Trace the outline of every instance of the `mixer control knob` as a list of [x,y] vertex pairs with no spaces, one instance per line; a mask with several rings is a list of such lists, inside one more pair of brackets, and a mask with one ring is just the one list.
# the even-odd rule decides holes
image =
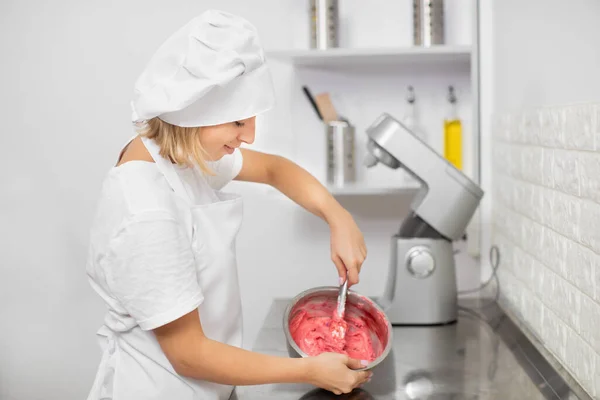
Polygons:
[[416,246],[409,251],[406,257],[406,264],[410,273],[417,278],[425,278],[431,275],[435,268],[435,260],[428,248],[424,246]]

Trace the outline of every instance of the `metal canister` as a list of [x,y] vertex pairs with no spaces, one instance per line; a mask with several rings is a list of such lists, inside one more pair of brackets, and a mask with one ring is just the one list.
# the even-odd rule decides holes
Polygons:
[[314,49],[325,49],[338,47],[338,0],[310,0],[310,28],[311,36],[310,47]]
[[428,47],[434,45],[440,45],[444,44],[444,4],[443,0],[413,0],[413,29],[414,45]]
[[334,186],[341,187],[356,180],[355,157],[355,133],[354,126],[347,121],[331,121],[326,125],[327,143],[327,182]]

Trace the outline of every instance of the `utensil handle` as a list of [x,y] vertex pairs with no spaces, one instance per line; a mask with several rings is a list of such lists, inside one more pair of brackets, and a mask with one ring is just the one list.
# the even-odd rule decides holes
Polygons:
[[320,120],[323,121],[323,118],[321,113],[316,103],[314,98],[310,92],[308,88],[309,87],[303,86],[303,90],[310,102]]
[[346,279],[342,285],[340,286],[340,290],[338,296],[337,313],[338,317],[343,318],[345,311],[346,300],[348,289],[348,280],[346,277]]

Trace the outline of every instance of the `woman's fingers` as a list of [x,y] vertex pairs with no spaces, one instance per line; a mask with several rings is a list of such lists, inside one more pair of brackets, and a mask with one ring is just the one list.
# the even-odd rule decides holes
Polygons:
[[348,278],[348,282],[349,286],[357,284],[359,281],[359,266],[357,262],[355,261],[351,261],[346,265],[350,265],[347,270]]

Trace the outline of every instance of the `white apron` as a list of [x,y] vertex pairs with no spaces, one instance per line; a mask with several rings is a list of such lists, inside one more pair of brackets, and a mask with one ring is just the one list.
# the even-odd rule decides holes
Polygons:
[[[160,170],[175,193],[190,205],[189,235],[194,253],[198,280],[205,300],[198,308],[203,329],[207,337],[237,347],[242,347],[242,318],[235,250],[235,239],[241,225],[243,208],[240,196],[214,191],[204,179],[200,179],[213,202],[194,206],[172,163],[160,156],[158,146],[154,141],[144,138],[143,142]],[[181,377],[174,370],[161,349],[152,331],[144,331],[138,326],[126,332],[114,332],[105,325],[98,332],[103,352],[101,363],[88,400],[209,400],[227,400],[232,395],[233,387]]]

